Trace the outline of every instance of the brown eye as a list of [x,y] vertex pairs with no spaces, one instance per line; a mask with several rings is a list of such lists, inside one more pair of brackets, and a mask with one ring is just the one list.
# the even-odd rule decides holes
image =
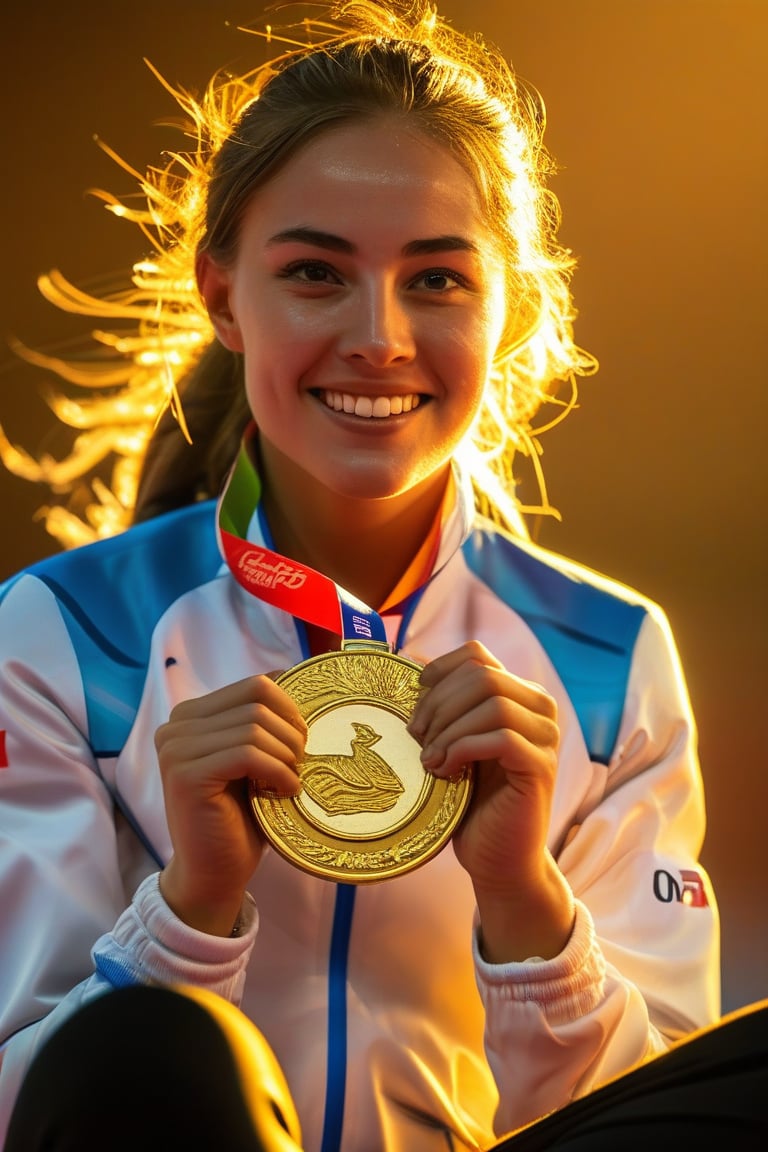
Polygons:
[[417,287],[422,287],[428,291],[437,294],[443,293],[455,288],[466,286],[464,280],[455,273],[445,269],[434,269],[426,272],[414,280],[413,284]]
[[329,274],[328,269],[321,265],[306,265],[302,270],[304,278],[312,282],[325,282]]
[[338,284],[341,280],[331,267],[323,262],[303,260],[293,262],[281,270],[280,274],[282,278],[296,280],[303,283],[320,284]]

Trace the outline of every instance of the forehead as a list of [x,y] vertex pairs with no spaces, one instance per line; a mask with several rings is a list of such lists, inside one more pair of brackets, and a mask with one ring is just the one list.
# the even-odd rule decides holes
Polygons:
[[307,224],[346,235],[350,230],[375,228],[379,232],[408,233],[407,239],[442,234],[468,234],[479,245],[490,233],[474,180],[449,150],[419,130],[394,119],[377,119],[327,129],[302,146],[271,179],[254,192],[245,221],[260,221],[265,229],[288,224]]

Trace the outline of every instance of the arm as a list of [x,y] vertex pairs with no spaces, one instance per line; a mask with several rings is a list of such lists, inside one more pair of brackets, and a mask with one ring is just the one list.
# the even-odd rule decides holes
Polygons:
[[4,1132],[20,1081],[40,1044],[81,1004],[121,983],[140,980],[187,981],[237,1001],[256,929],[256,916],[248,904],[241,933],[234,939],[214,939],[177,921],[159,894],[156,874],[143,882],[132,904],[123,879],[112,801],[87,738],[87,713],[77,659],[55,598],[42,583],[28,576],[13,585],[0,606],[0,728],[4,733],[5,768],[0,769],[0,905],[3,915],[0,958],[0,1134]]
[[112,806],[86,738],[86,715],[78,668],[63,622],[50,593],[34,579],[25,578],[11,589],[0,608],[0,728],[4,729],[5,766],[0,772],[0,904],[3,910],[0,968],[0,1038],[4,1043],[0,1073],[0,1131],[4,1129],[18,1082],[37,1045],[65,1015],[104,987],[90,960],[90,948],[97,937],[110,928],[127,902],[120,879]]
[[[697,863],[704,823],[701,781],[695,750],[695,733],[677,656],[664,616],[656,610],[646,619],[636,645],[619,743],[600,789],[548,861],[549,845],[542,847],[532,872],[527,858],[513,857],[514,837],[508,834],[506,856],[500,831],[495,863],[501,893],[509,883],[512,930],[520,892],[535,906],[537,930],[570,906],[566,888],[576,898],[573,930],[561,950],[534,947],[529,953],[487,954],[481,897],[476,946],[477,978],[486,1011],[486,1048],[500,1091],[498,1130],[504,1132],[561,1105],[665,1047],[676,1037],[715,1018],[719,1010],[717,915],[709,885]],[[556,866],[563,902],[550,904],[546,887],[541,898],[525,878],[550,862]],[[696,902],[660,899],[655,893],[666,876],[664,895],[685,883],[697,888]],[[470,854],[463,859],[475,882],[479,858]],[[539,807],[526,825],[535,828]],[[501,946],[515,948],[511,934]],[[486,820],[483,835],[494,835]],[[527,795],[518,784],[515,795]]]

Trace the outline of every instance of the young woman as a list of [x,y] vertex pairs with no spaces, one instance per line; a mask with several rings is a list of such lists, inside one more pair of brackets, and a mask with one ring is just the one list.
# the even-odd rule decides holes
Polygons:
[[[38,564],[6,585],[2,607],[2,933],[0,1106],[10,1149],[96,1147],[109,1125],[108,1145],[279,1148],[352,1152],[479,1148],[566,1105],[648,1061],[718,1020],[718,926],[714,894],[698,860],[705,819],[693,718],[664,612],[636,593],[530,544],[515,502],[510,463],[543,399],[592,363],[573,343],[568,254],[559,247],[537,105],[491,48],[452,32],[425,6],[343,5],[326,39],[208,93],[207,120],[221,130],[149,197],[173,199],[183,220],[153,268],[158,285],[194,278],[211,330],[178,388],[191,445],[174,410],[149,446],[132,528]],[[156,340],[197,332],[171,292]],[[244,1090],[262,1037],[270,1057]]]

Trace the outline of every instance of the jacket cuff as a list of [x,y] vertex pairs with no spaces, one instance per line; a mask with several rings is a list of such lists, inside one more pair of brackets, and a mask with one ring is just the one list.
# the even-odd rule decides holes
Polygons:
[[492,964],[483,959],[479,945],[479,921],[475,923],[473,934],[473,953],[478,987],[487,1013],[494,1005],[519,1003],[538,1006],[552,1026],[577,1019],[591,1012],[604,997],[606,969],[605,961],[597,940],[593,920],[585,905],[576,899],[574,926],[566,946],[558,956],[547,960],[534,958],[522,962]]
[[159,887],[159,873],[153,873],[139,885],[131,904],[119,918],[113,930],[96,941],[91,955],[97,970],[114,988],[136,983],[189,984],[208,989],[235,1004],[240,1004],[246,969],[258,929],[258,914],[251,897],[247,894],[238,920],[237,933],[228,939],[210,935],[192,928],[176,917],[161,895]]

